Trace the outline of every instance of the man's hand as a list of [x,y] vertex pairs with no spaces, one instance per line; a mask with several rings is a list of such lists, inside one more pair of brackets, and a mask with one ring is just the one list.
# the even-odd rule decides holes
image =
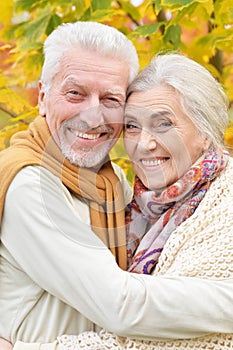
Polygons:
[[9,342],[2,338],[0,338],[0,350],[13,350],[13,345]]

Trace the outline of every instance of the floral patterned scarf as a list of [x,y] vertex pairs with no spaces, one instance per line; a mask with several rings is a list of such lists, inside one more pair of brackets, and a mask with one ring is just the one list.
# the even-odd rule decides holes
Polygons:
[[130,209],[126,219],[128,227],[128,243],[127,248],[129,272],[150,274],[155,267],[165,244],[171,234],[178,226],[192,215],[204,197],[211,183],[225,167],[227,163],[229,155],[226,151],[218,150],[212,148],[197,162],[175,183],[171,185],[158,195],[153,191],[147,189],[137,177],[135,180],[133,201],[130,205]]

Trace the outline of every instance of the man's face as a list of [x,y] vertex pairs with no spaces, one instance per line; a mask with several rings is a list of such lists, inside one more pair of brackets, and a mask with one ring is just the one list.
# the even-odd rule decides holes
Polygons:
[[95,52],[81,49],[79,50],[75,49],[64,54],[61,59],[59,72],[54,77],[49,91],[45,93],[43,85],[40,86],[39,101],[39,110],[41,115],[46,117],[47,124],[55,141],[61,149],[63,154],[73,163],[82,167],[94,168],[101,165],[106,159],[109,152],[117,140],[122,130],[124,107],[127,86],[129,74],[129,67],[122,61],[104,56]]

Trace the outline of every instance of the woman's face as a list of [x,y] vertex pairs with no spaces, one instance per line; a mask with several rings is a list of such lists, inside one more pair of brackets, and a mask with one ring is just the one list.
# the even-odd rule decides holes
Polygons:
[[209,146],[209,141],[202,135],[198,131],[192,122],[182,109],[178,93],[171,87],[167,85],[163,85],[146,91],[132,93],[129,98],[126,106],[124,140],[126,150],[133,164],[134,171],[146,187],[152,190],[162,190],[177,181],[201,155]]

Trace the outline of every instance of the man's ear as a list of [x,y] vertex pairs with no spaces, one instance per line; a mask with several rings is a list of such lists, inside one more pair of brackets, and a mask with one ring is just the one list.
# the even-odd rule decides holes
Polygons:
[[38,96],[38,100],[39,114],[43,117],[47,116],[46,115],[46,111],[45,102],[46,98],[43,84],[41,81],[39,81],[38,86],[39,92]]

